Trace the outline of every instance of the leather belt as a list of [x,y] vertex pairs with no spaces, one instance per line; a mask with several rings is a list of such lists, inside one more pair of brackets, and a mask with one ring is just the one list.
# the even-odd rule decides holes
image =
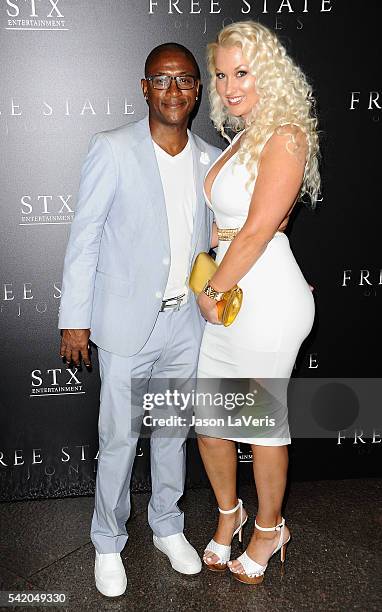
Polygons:
[[164,310],[172,308],[176,308],[178,311],[183,302],[183,298],[184,298],[186,294],[185,293],[181,295],[173,298],[169,298],[165,300],[163,300],[161,305],[160,312],[164,311]]

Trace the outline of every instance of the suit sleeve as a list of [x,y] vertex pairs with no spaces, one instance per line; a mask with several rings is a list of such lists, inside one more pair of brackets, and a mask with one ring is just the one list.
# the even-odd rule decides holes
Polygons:
[[60,329],[86,329],[90,328],[95,277],[99,253],[102,231],[116,191],[118,177],[117,168],[109,140],[106,136],[101,133],[94,135],[90,142],[88,153],[82,168],[76,211],[72,223],[64,261],[62,288],[58,327]]

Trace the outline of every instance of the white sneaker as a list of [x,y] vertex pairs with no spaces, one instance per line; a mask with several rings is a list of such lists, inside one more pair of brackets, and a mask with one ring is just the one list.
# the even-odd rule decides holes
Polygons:
[[101,554],[96,551],[94,571],[96,588],[104,595],[110,597],[114,597],[122,595],[125,591],[127,586],[127,579],[125,570],[119,553],[111,553]]
[[169,559],[172,567],[177,571],[184,574],[196,574],[200,572],[202,567],[201,561],[198,554],[185,537],[183,533],[178,533],[165,537],[159,537],[153,534],[153,540],[154,546],[166,555]]

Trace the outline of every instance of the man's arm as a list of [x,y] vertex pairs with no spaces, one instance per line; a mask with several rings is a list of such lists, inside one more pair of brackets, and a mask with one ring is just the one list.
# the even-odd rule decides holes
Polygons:
[[72,225],[64,262],[62,290],[58,327],[63,330],[60,352],[70,363],[71,359],[79,366],[80,352],[86,365],[90,364],[88,346],[96,270],[99,254],[100,241],[104,224],[114,198],[118,177],[118,173],[111,146],[106,135],[96,134],[91,140],[88,153],[82,168],[77,205]]

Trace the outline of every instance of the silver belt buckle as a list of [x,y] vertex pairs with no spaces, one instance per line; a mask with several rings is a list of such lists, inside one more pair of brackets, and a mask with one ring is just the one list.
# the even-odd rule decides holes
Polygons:
[[[182,301],[186,294],[182,294],[182,295],[174,297],[175,298],[169,298],[166,300],[162,301],[160,312],[164,311],[167,308],[176,308],[177,312],[178,310],[179,312]],[[172,302],[175,301],[177,302],[171,304],[167,304],[167,302]]]
[[177,299],[177,305],[176,310],[179,311],[180,309],[180,305],[181,307],[182,300],[185,294],[184,294],[180,296],[177,296],[176,301]]

